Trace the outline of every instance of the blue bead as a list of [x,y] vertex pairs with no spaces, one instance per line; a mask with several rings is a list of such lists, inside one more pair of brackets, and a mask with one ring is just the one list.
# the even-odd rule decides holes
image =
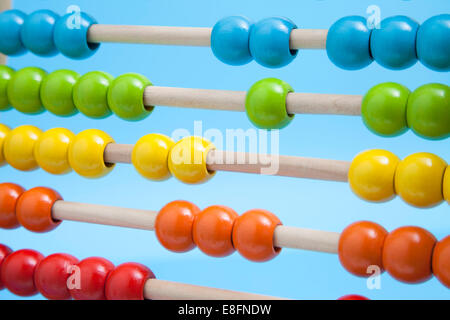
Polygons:
[[417,62],[416,45],[416,37],[419,24],[415,21],[405,16],[394,16],[382,20],[379,29],[373,29],[370,41],[370,49],[374,60],[385,68],[397,70],[404,69],[412,66]]
[[6,55],[13,56],[17,56],[25,53],[26,50],[22,43],[20,36],[20,31],[26,17],[26,15],[22,11],[16,10],[8,10],[0,13],[0,52]]
[[87,38],[87,32],[90,26],[97,23],[95,19],[83,12],[79,13],[75,12],[76,13],[70,13],[65,15],[58,20],[55,25],[54,36],[54,41],[56,46],[61,53],[67,57],[74,59],[84,59],[89,57],[95,53],[100,45],[97,43],[88,43]]
[[371,64],[373,60],[370,51],[370,47],[369,45],[371,33],[367,26],[366,19],[360,16],[348,16],[340,19],[331,26],[328,32],[326,46],[327,54],[330,60],[337,66],[343,69],[350,70],[355,70],[363,68]]
[[442,14],[430,18],[423,23],[419,28],[417,35],[417,54],[420,61],[429,68],[436,71],[450,71],[450,14]]
[[231,16],[219,20],[213,27],[211,35],[211,48],[215,56],[221,61],[230,65],[243,65],[248,63],[253,60],[253,58],[250,53],[249,46],[249,38],[250,30],[253,23],[248,18],[240,16]]
[[54,26],[59,16],[59,15],[52,11],[48,10],[38,10],[27,16],[21,29],[21,39],[24,46],[36,55],[48,57],[56,55],[58,51],[54,43],[53,36]]
[[256,62],[266,67],[273,68],[277,68],[282,67],[290,63],[296,56],[298,52],[297,50],[291,50],[289,42],[292,29],[296,29],[297,27],[292,21],[286,18],[272,17],[261,20],[252,27],[250,34],[250,51]]

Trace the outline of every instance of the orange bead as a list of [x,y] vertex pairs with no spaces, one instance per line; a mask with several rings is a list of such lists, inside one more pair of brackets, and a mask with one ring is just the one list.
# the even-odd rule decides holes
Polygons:
[[194,242],[203,253],[215,257],[222,257],[230,255],[235,251],[232,241],[232,232],[234,223],[238,215],[234,210],[225,206],[215,205],[207,208],[200,212],[196,217],[193,226],[193,236]]
[[193,224],[196,216],[200,213],[200,209],[192,203],[187,201],[177,200],[179,201],[173,201],[164,206],[159,212],[155,221],[155,233],[160,243],[168,250],[176,252],[185,252],[195,248],[195,244],[192,235]]
[[428,280],[432,275],[432,253],[437,239],[429,232],[423,228],[411,226],[399,228],[389,233],[386,237],[383,250],[383,265],[387,272],[394,278],[400,281],[408,283],[419,283]]
[[20,186],[16,184],[10,183],[0,183],[0,228],[9,229],[13,229],[19,227],[20,225],[16,217],[16,204],[18,199],[22,194],[25,190]]
[[432,265],[433,273],[441,283],[450,289],[450,236],[447,236],[436,244],[433,254]]
[[382,256],[384,240],[388,233],[383,227],[375,223],[367,221],[362,221],[356,222],[344,229],[340,236],[338,250],[339,258],[342,265],[348,272],[358,276],[367,277],[371,275],[368,271],[368,266],[378,266],[382,272],[383,271]]
[[36,187],[24,192],[17,202],[16,211],[16,215],[18,220],[22,226],[31,231],[41,233],[51,231],[59,225],[61,221],[57,221],[52,218],[52,207],[55,202],[62,199],[59,193],[49,188],[43,187]]
[[273,243],[274,231],[277,226],[282,224],[278,217],[268,211],[260,209],[254,209],[246,212],[236,219],[233,230],[232,237],[235,248],[242,256],[252,261],[259,262],[263,262],[272,259],[280,253],[281,249],[274,247]]

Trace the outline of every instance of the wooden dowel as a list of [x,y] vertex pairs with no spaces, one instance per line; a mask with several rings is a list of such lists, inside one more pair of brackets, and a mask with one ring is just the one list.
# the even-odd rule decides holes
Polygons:
[[288,93],[286,100],[286,109],[289,114],[312,114],[359,115],[361,114],[361,110],[362,96],[358,95],[321,94],[311,93]]
[[328,30],[326,29],[293,29],[291,33],[290,40],[290,49],[326,49],[326,42]]
[[194,285],[174,282],[156,279],[150,279],[145,283],[144,290],[144,296],[146,299],[159,300],[284,300],[281,298],[263,295],[213,288]]
[[128,164],[132,163],[132,152],[134,145],[128,144],[123,144],[109,143],[106,147],[104,153],[104,162],[112,164],[117,163],[126,163]]
[[305,250],[316,251],[331,253],[338,253],[338,245],[340,234],[335,232],[305,229],[304,228],[292,227],[280,225],[276,227],[274,235],[274,246],[281,248],[289,248]]
[[[10,0],[0,0],[0,12],[8,10],[12,8],[12,1]],[[6,65],[7,61],[7,56],[0,53],[0,65]]]

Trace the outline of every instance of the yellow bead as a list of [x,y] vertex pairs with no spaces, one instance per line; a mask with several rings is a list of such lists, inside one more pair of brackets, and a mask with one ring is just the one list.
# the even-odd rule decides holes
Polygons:
[[444,198],[448,203],[450,206],[450,166],[448,166],[445,172],[443,183],[443,194]]
[[69,146],[75,135],[70,130],[63,128],[53,128],[42,133],[36,143],[34,149],[34,156],[39,166],[46,171],[53,174],[64,174],[70,172],[71,168],[68,159],[68,152]]
[[443,184],[444,174],[447,164],[444,160],[434,154],[422,152],[410,155],[400,162],[397,169],[395,179],[395,188],[398,195],[407,203],[417,207],[431,207],[436,205],[443,201]]
[[169,152],[174,143],[173,139],[161,134],[148,134],[139,139],[133,148],[132,157],[132,163],[137,171],[143,176],[149,179],[159,181],[168,179],[171,175],[168,166],[168,158]]
[[3,150],[6,161],[13,167],[19,170],[26,171],[30,171],[36,169],[38,166],[34,156],[34,148],[35,144],[42,132],[39,128],[31,125],[22,125],[10,131],[5,140]]
[[0,125],[0,166],[2,166],[6,164],[6,160],[5,159],[3,150],[4,144],[6,137],[11,130],[8,126],[1,124]]
[[349,185],[354,193],[361,198],[368,201],[377,202],[382,202],[390,200],[395,196],[394,183],[394,179],[397,166],[400,160],[395,154],[385,150],[376,149],[360,152],[353,160],[349,169],[348,176]]
[[94,129],[89,129],[84,131],[83,131],[76,135],[69,147],[69,162],[74,171],[80,175],[87,178],[97,178],[107,175],[113,168],[115,164],[106,164],[104,161],[104,151],[108,143],[114,143],[114,140],[106,133],[100,130]]
[[215,173],[208,170],[206,163],[206,157],[209,151],[210,150],[215,148],[213,144],[207,140],[200,137],[193,137],[186,137],[177,142],[170,151],[168,161],[169,169],[173,176],[184,183],[193,184],[197,184],[205,182],[211,178]]

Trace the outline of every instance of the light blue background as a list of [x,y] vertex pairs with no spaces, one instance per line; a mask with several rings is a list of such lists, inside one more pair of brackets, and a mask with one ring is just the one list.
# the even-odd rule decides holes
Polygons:
[[[50,175],[41,170],[30,172],[19,172],[7,166],[0,169],[0,181],[19,183],[26,188],[42,185],[56,188],[66,200],[157,210],[170,200],[183,199],[192,201],[202,208],[214,204],[228,205],[240,213],[252,208],[265,208],[277,214],[285,225],[339,232],[349,224],[358,220],[371,220],[381,224],[389,230],[406,225],[416,225],[429,229],[439,240],[450,233],[449,205],[445,204],[426,210],[415,209],[398,199],[382,204],[371,204],[358,199],[344,183],[220,172],[207,184],[196,186],[185,185],[173,179],[159,183],[148,181],[138,175],[130,165],[117,165],[111,174],[99,180],[87,180],[74,173],[63,176]],[[367,290],[365,279],[352,276],[341,267],[336,255],[286,249],[275,259],[266,263],[249,262],[237,254],[221,259],[207,257],[197,249],[185,254],[178,254],[167,251],[159,244],[153,232],[69,222],[63,222],[59,228],[47,234],[34,234],[22,229],[0,232],[0,241],[14,249],[33,248],[45,254],[68,252],[81,259],[93,255],[107,257],[115,263],[134,261],[150,266],[159,279],[300,299],[335,299],[345,294],[356,293],[375,299],[450,299],[450,292],[435,279],[419,285],[408,285],[396,281],[386,274],[382,276],[382,290]],[[95,56],[83,61],[69,60],[61,55],[48,59],[29,54],[9,60],[8,65],[18,68],[34,65],[52,71],[62,68],[72,69],[82,74],[94,70],[106,71],[116,76],[128,72],[138,72],[147,76],[155,85],[181,87],[246,90],[257,80],[267,77],[277,77],[290,83],[297,92],[363,94],[373,85],[386,81],[400,82],[412,89],[429,82],[449,83],[449,73],[434,72],[417,63],[414,67],[400,72],[386,70],[374,63],[363,70],[351,72],[338,69],[328,60],[325,51],[301,51],[293,62],[284,68],[273,70],[264,68],[253,62],[243,67],[233,67],[220,63],[207,48],[117,44],[103,44]],[[329,28],[334,21],[346,15],[366,15],[366,8],[373,4],[380,6],[382,18],[399,14],[410,16],[421,22],[434,15],[450,12],[450,2],[446,0],[358,0],[324,1],[302,0],[258,1],[226,0],[157,1],[65,0],[16,0],[13,6],[28,13],[38,9],[48,8],[62,14],[69,5],[76,4],[104,24],[188,26],[208,27],[224,16],[245,15],[255,20],[270,16],[288,16],[301,28]],[[359,117],[298,115],[281,133],[281,154],[348,160],[363,149],[378,148],[389,149],[401,157],[420,151],[434,152],[450,162],[450,141],[429,141],[419,138],[410,132],[396,138],[387,139],[373,135],[365,128]],[[54,127],[67,127],[76,133],[91,127],[107,131],[119,143],[134,143],[143,135],[154,132],[170,135],[175,129],[186,128],[192,132],[194,120],[202,120],[204,129],[217,128],[224,132],[226,128],[252,128],[245,115],[241,113],[157,107],[151,116],[142,122],[128,123],[113,116],[104,121],[91,120],[80,114],[67,120],[47,113],[37,116],[28,116],[15,111],[0,113],[0,122],[13,127],[31,123],[44,130]],[[0,292],[1,299],[17,298],[4,290]]]

